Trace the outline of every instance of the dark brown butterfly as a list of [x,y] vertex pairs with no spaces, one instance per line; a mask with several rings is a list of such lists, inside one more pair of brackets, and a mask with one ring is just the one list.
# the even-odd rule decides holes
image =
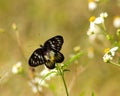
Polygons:
[[62,45],[64,42],[63,37],[59,35],[58,35],[54,37],[53,37],[45,42],[43,46],[41,44],[41,47],[35,50],[29,59],[29,65],[33,67],[35,67],[39,65],[45,64],[47,68],[52,69],[56,68],[55,67],[55,63],[59,63],[63,62],[64,58],[64,55],[58,51],[62,50],[61,49]]

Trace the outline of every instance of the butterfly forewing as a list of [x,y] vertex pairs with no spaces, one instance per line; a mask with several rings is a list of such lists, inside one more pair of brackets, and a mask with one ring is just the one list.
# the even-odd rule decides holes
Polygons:
[[41,48],[37,49],[36,49],[31,56],[29,60],[29,65],[33,67],[44,64],[46,61],[43,54],[43,49]]
[[58,35],[59,36],[56,36],[48,40],[44,43],[44,47],[52,49],[58,51],[60,51],[61,48],[63,43],[64,42],[63,37]]

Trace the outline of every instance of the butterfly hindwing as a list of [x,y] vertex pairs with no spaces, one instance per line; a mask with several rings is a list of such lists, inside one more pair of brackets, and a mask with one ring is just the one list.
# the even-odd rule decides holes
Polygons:
[[54,56],[52,60],[51,58],[53,57],[51,56],[52,57],[47,60],[46,61],[45,66],[46,64],[46,67],[50,69],[54,69],[55,67],[55,63],[59,63],[63,62],[64,58],[63,54],[57,51],[55,52],[56,51],[52,51],[54,52]]
[[63,62],[64,58],[64,55],[61,53],[57,51],[56,53],[55,51],[55,61],[56,63],[60,63]]
[[56,68],[55,67],[55,62],[47,61],[45,64],[47,68],[52,69]]
[[44,43],[44,47],[54,49],[52,50],[60,51],[61,48],[64,41],[62,36],[57,35],[57,36],[54,37],[48,40]]
[[45,53],[44,51],[44,57],[46,61],[45,65],[46,65],[47,68],[51,69],[55,68],[55,52],[53,50],[47,49]]
[[46,61],[43,55],[43,49],[41,48],[39,48],[35,50],[31,56],[29,60],[29,65],[33,67],[37,67],[36,66],[44,64]]

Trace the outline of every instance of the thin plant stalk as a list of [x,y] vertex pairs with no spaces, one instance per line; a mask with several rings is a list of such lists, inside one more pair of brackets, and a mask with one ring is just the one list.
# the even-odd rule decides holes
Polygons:
[[58,63],[57,65],[57,69],[59,70],[57,70],[61,77],[62,81],[63,81],[66,93],[66,96],[70,96],[69,95],[66,82],[64,78],[64,72],[61,67],[59,67]]
[[110,60],[110,64],[112,64],[116,66],[120,67],[120,64],[115,63],[111,61]]

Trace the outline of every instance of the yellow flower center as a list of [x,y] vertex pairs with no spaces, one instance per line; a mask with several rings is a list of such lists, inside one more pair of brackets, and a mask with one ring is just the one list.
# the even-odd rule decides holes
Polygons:
[[89,22],[94,22],[94,21],[96,17],[95,16],[91,16],[93,17],[90,17]]
[[108,53],[110,49],[111,48],[107,48],[103,51],[106,53]]

